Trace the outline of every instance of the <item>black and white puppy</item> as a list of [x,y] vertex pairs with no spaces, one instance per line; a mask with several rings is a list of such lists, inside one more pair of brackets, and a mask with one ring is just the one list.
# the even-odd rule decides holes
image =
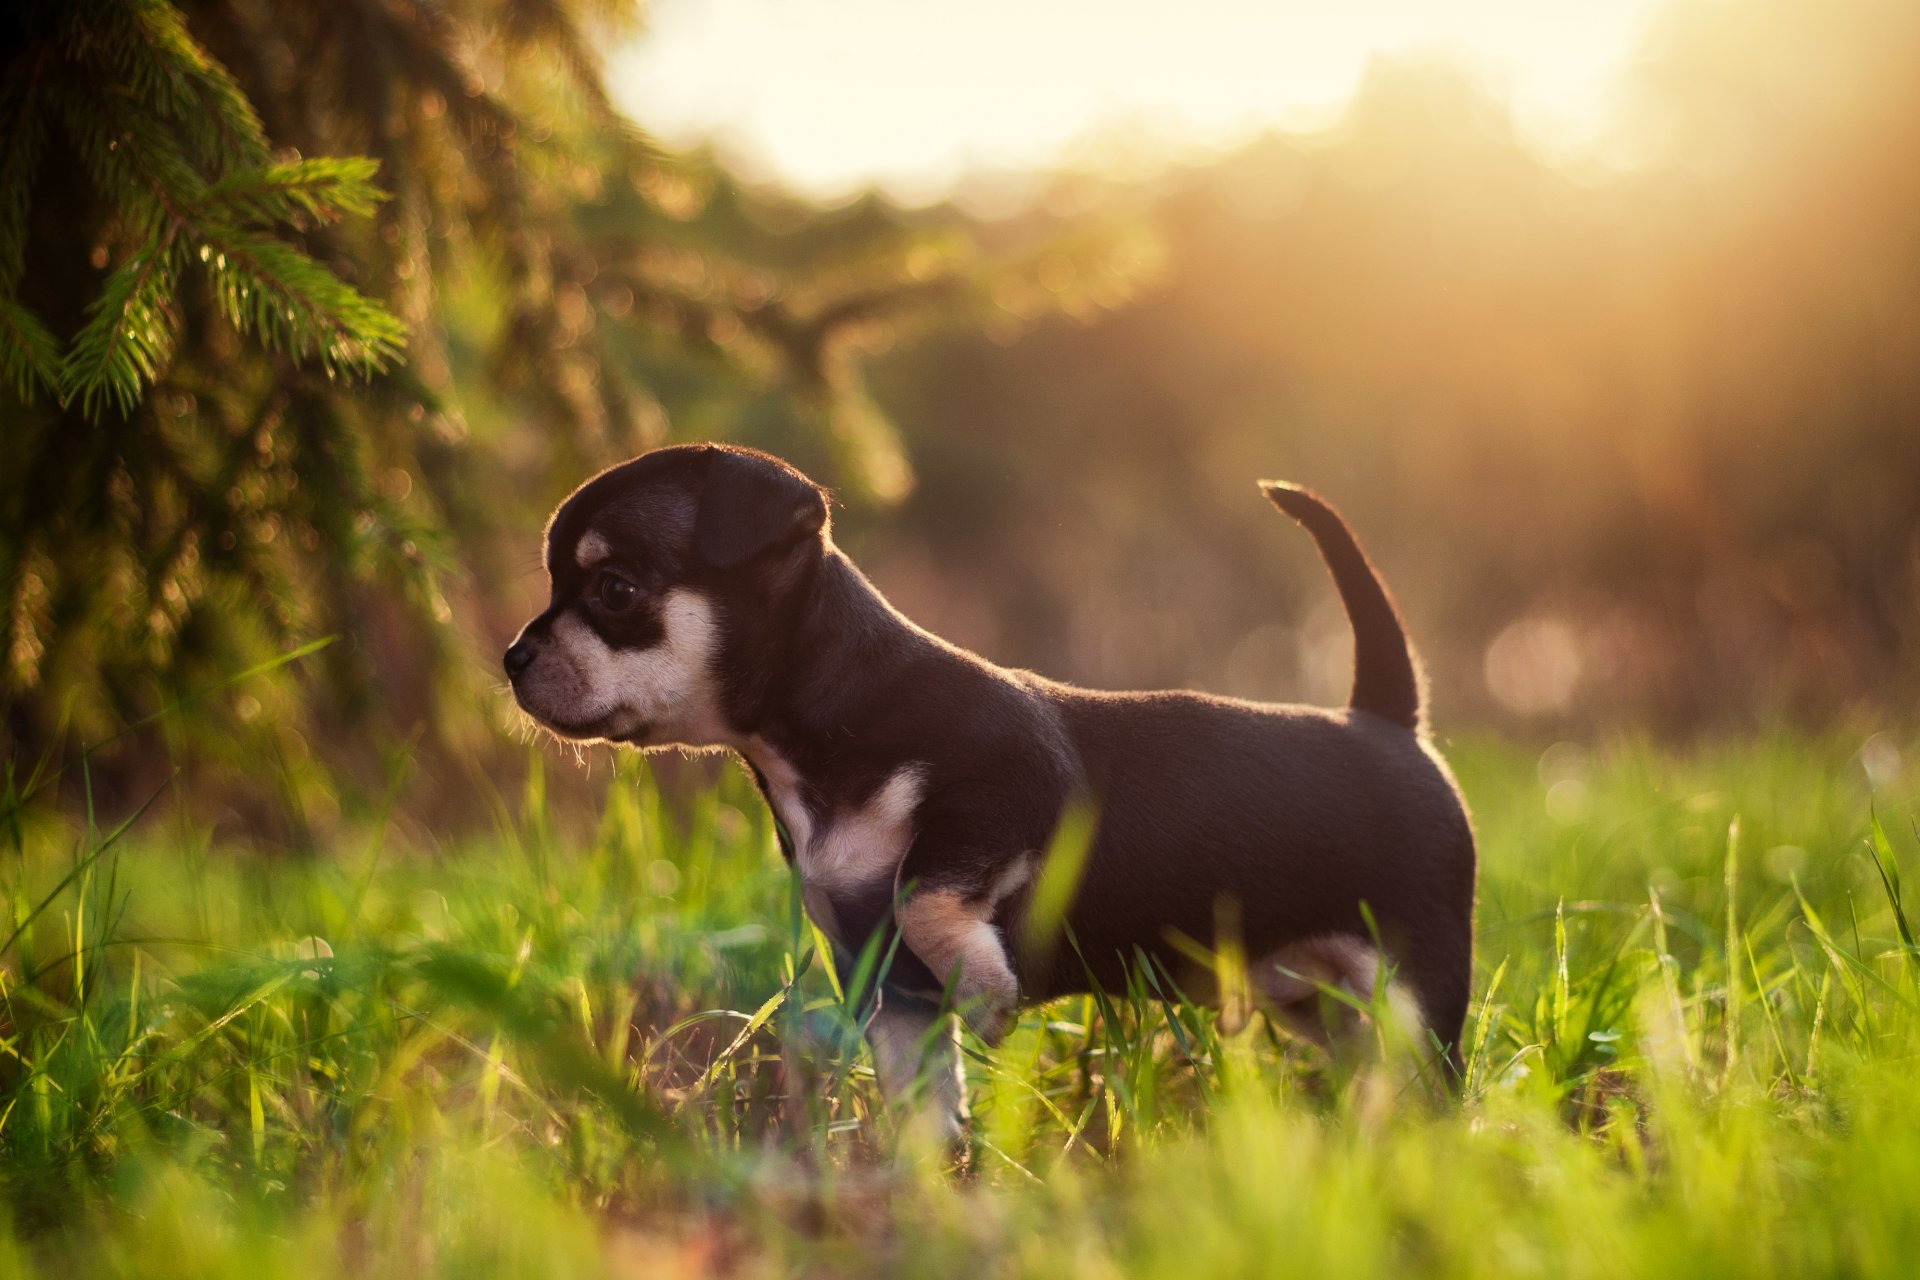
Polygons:
[[[1255,996],[1278,1014],[1317,1004],[1325,983],[1367,999],[1387,977],[1456,1071],[1470,981],[1476,850],[1462,796],[1424,731],[1421,680],[1395,607],[1336,511],[1301,489],[1267,483],[1266,496],[1314,535],[1357,632],[1352,704],[1344,711],[1262,704],[1189,692],[1096,693],[990,663],[919,628],[894,609],[831,540],[826,494],[797,470],[766,454],[714,444],[661,448],[595,476],[559,507],[545,535],[551,602],[507,650],[504,663],[520,706],[559,736],[642,747],[725,747],[744,757],[777,820],[783,854],[798,868],[807,909],[846,963],[879,936],[892,959],[870,1006],[869,1039],[883,1090],[900,1098],[921,1078],[932,1087],[920,1114],[951,1136],[964,1124],[964,1088],[950,1007],[991,1042],[1019,1005],[1099,986],[1122,987],[1141,956],[1166,967],[1191,995],[1212,977],[1193,956],[1222,943],[1242,947]],[[1070,805],[1085,803],[1095,815],[1094,833],[1064,913],[1063,942],[1022,928],[1042,857]]]

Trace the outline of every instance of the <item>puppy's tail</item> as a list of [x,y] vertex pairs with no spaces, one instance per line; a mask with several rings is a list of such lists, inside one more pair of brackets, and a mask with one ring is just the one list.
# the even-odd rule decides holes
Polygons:
[[1305,489],[1283,482],[1261,481],[1261,489],[1274,505],[1303,525],[1314,538],[1343,599],[1355,634],[1355,666],[1350,706],[1418,732],[1424,715],[1423,678],[1395,605],[1343,519],[1332,506]]

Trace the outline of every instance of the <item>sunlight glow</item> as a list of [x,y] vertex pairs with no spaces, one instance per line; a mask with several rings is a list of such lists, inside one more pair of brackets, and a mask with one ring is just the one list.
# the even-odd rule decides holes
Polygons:
[[1011,171],[1232,146],[1267,128],[1322,128],[1336,117],[1376,57],[1434,56],[1469,67],[1512,103],[1526,136],[1550,151],[1572,152],[1597,142],[1608,127],[1614,96],[1639,50],[1658,0],[1194,0],[1178,5],[1086,0],[805,0],[659,0],[648,35],[613,58],[611,79],[620,103],[643,125],[681,146],[712,137],[733,164],[822,198],[843,196],[876,182],[909,201],[939,199],[968,171]]

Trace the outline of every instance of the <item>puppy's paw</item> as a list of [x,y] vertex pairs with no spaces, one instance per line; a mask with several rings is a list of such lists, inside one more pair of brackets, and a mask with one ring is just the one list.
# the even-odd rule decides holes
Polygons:
[[956,984],[953,995],[954,1007],[970,1031],[989,1046],[996,1045],[1013,1026],[1017,1018],[1017,986],[1010,971],[986,975],[985,980],[976,979],[963,972]]
[[961,1005],[961,1015],[968,1028],[982,1041],[989,1046],[997,1045],[1013,1027],[1017,1019],[1015,1011],[1009,1006],[977,1003],[971,1006]]

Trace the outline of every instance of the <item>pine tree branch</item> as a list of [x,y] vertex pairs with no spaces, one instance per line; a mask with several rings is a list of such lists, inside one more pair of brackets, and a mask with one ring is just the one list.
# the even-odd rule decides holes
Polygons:
[[[286,223],[305,213],[323,218],[370,212],[385,195],[370,183],[374,163],[358,156],[299,161],[235,173],[210,186],[201,180],[166,129],[130,113],[112,94],[104,95],[117,134],[73,99],[66,103],[68,128],[103,184],[118,192],[123,220],[148,236],[147,244],[188,240],[211,269],[221,307],[237,327],[299,357],[317,353],[330,375],[345,367],[361,374],[382,370],[405,348],[405,328],[387,311],[291,245],[232,223]],[[63,403],[77,398],[90,418],[110,401],[127,411],[158,372],[171,348],[171,313],[164,304],[115,327],[101,308],[115,298],[115,281],[129,279],[122,270],[109,283],[70,350],[62,383]]]
[[75,0],[61,36],[71,62],[88,69],[95,84],[125,87],[138,100],[141,110],[179,131],[201,165],[218,172],[229,165],[258,166],[268,161],[268,149],[259,118],[230,75],[192,39],[178,10],[166,0]]
[[956,273],[919,280],[907,280],[852,292],[837,298],[817,310],[806,324],[824,345],[844,330],[907,311],[926,308],[952,300],[964,290],[966,279]]
[[371,180],[380,165],[368,157],[321,157],[278,164],[233,173],[209,186],[199,206],[204,220],[223,220],[238,225],[264,225],[294,223],[303,215],[328,223],[346,216],[367,216],[388,198]]
[[145,386],[153,381],[171,353],[175,328],[171,300],[178,275],[175,248],[176,226],[142,246],[110,276],[100,296],[88,307],[86,321],[70,345],[61,376],[61,402],[78,401],[87,417],[95,417],[109,403],[126,415],[138,404]]
[[267,345],[299,357],[317,355],[330,375],[343,366],[364,374],[382,370],[405,349],[405,329],[386,308],[364,296],[305,254],[272,236],[217,226],[198,228],[199,258],[208,265],[221,310],[238,330],[255,332]]
[[63,79],[54,100],[75,155],[133,235],[146,240],[164,233],[169,223],[180,223],[203,198],[206,185],[164,120],[140,109],[130,90],[111,84],[99,89]]
[[31,311],[7,293],[0,291],[0,382],[10,387],[20,400],[30,402],[42,391],[57,398],[60,394],[62,365],[59,341]]
[[[73,23],[67,44],[73,60],[126,76],[101,91],[64,83],[56,101],[77,153],[143,248],[117,270],[71,345],[59,378],[60,398],[92,417],[111,404],[127,412],[164,366],[172,348],[174,321],[169,299],[179,271],[168,260],[179,242],[194,244],[210,269],[222,309],[239,328],[297,356],[317,355],[330,375],[345,367],[363,373],[384,369],[404,346],[404,330],[391,314],[293,246],[244,227],[365,215],[386,197],[370,182],[376,165],[359,156],[268,163],[256,116],[226,74],[191,41],[170,6],[141,0],[132,22]],[[210,147],[186,122],[220,116],[210,167],[226,175],[209,185],[187,149]],[[13,342],[0,373],[20,367],[32,349]],[[116,319],[114,306],[132,309]]]
[[[191,37],[178,10],[164,0],[146,0],[136,8],[136,21],[147,30],[155,49],[170,60],[172,73],[185,88],[185,97],[200,108],[199,117],[217,132],[219,145],[209,148],[210,167],[217,172],[228,166],[260,167],[271,158],[263,125],[255,109],[228,71]],[[183,121],[195,118],[189,104],[183,101],[180,117]]]

